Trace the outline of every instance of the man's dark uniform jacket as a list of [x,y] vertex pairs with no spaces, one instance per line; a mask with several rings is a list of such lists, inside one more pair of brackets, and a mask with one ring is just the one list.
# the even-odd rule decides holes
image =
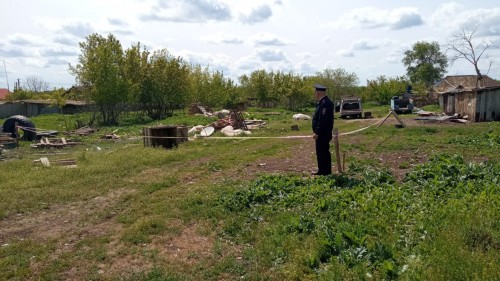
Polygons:
[[318,138],[326,138],[330,141],[332,137],[333,123],[334,123],[333,118],[333,109],[334,107],[332,101],[326,96],[320,99],[316,105],[316,109],[313,116],[312,127],[314,133],[318,135]]
[[316,105],[316,109],[313,116],[312,125],[313,132],[319,137],[316,140],[316,153],[318,166],[318,170],[317,175],[327,175],[331,174],[332,167],[331,162],[331,155],[329,149],[329,143],[332,138],[333,122],[333,113],[334,107],[332,101],[326,96],[322,97]]

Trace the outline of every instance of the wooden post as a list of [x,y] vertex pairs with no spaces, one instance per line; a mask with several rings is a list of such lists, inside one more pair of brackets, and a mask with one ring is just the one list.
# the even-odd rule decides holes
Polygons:
[[339,129],[335,128],[333,130],[333,136],[334,140],[336,157],[337,167],[338,173],[342,173],[342,165],[340,157],[339,141],[338,136],[339,138],[338,130]]
[[397,112],[394,112],[391,108],[391,112],[402,126],[403,127],[405,127],[405,124],[403,122],[396,113]]
[[343,154],[342,163],[342,170],[345,171],[346,170],[345,165],[345,157],[346,153],[344,150]]
[[377,127],[378,128],[383,124],[392,113],[392,110],[390,110],[390,112],[388,114],[383,120]]

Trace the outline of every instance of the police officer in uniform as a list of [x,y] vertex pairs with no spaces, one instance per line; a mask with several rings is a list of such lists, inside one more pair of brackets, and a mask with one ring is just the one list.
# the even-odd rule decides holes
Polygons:
[[326,94],[327,87],[319,84],[314,84],[315,92],[315,99],[317,102],[312,121],[312,127],[314,134],[313,139],[314,137],[316,148],[316,154],[318,166],[318,171],[313,175],[330,175],[332,171],[330,147],[330,142],[332,138],[332,134],[334,119],[334,107],[333,103]]

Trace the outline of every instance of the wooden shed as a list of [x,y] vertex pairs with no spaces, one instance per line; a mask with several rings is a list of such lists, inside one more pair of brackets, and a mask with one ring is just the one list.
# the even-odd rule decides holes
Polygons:
[[453,115],[457,113],[463,116],[467,116],[467,119],[473,122],[496,121],[500,121],[500,86],[491,87],[474,89],[470,89],[459,87],[451,91],[440,93],[438,97],[440,106],[444,113],[448,115]]
[[479,80],[477,75],[455,75],[453,76],[447,76],[440,81],[435,85],[433,87],[434,91],[438,93],[442,93],[452,91],[458,88],[468,89],[481,88],[500,87],[500,82],[493,79],[486,75],[482,75],[482,79]]

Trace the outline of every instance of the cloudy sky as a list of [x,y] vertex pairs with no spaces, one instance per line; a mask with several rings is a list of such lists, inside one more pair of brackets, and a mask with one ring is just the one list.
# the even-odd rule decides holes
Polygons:
[[[365,85],[367,80],[383,75],[391,77],[405,75],[405,70],[401,62],[403,52],[411,47],[416,41],[438,41],[443,47],[453,34],[478,25],[477,40],[497,40],[500,47],[500,4],[498,0],[454,1],[430,0],[411,1],[403,0],[356,0],[348,1],[326,0],[254,0],[250,1],[222,0],[35,0],[10,1],[3,0],[1,5],[0,30],[0,87],[7,87],[7,79],[12,90],[15,80],[36,76],[49,83],[51,87],[69,87],[76,82],[68,71],[68,64],[76,64],[80,50],[77,42],[83,42],[88,34],[97,33],[106,36],[111,32],[119,39],[125,49],[138,42],[152,50],[166,48],[171,54],[182,57],[189,62],[209,67],[213,70],[219,70],[236,81],[238,76],[260,69],[290,71],[308,76],[324,69],[341,67],[358,75],[361,85]],[[457,62],[448,68],[448,75],[475,74],[471,64],[466,62]],[[500,48],[492,49],[486,55],[496,60],[488,75],[500,80]],[[487,64],[483,64],[483,71],[487,71]]]

